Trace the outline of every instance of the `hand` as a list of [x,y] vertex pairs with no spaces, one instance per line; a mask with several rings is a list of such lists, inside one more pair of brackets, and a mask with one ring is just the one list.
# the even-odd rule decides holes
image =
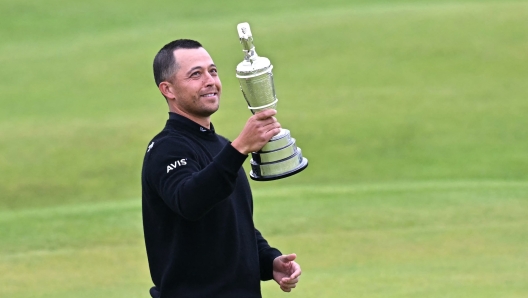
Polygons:
[[285,292],[291,292],[291,288],[295,288],[301,274],[301,270],[300,265],[293,261],[296,259],[296,254],[292,254],[288,255],[283,255],[278,257],[274,259],[273,264],[273,279],[279,284],[281,289]]
[[230,144],[241,153],[246,155],[251,152],[255,152],[259,150],[274,136],[280,132],[281,125],[273,116],[278,112],[272,108],[261,112],[257,113],[249,118],[240,135]]

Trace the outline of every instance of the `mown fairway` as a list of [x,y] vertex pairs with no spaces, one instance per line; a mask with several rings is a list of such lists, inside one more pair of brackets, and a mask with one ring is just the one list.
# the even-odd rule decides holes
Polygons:
[[[237,2],[229,0],[211,3],[155,1],[90,1],[86,2],[5,0],[0,3],[0,297],[147,297],[150,281],[142,239],[139,178],[142,158],[149,139],[164,125],[167,107],[152,80],[151,61],[161,46],[176,38],[192,38],[201,41],[218,64],[223,85],[222,107],[212,120],[220,133],[233,140],[249,116],[234,74],[235,65],[243,58],[236,32],[236,23],[250,22],[259,54],[272,60],[279,103],[278,120],[291,131],[311,165],[303,173],[281,181],[253,184],[256,223],[270,243],[286,253],[297,252],[304,277],[290,297],[528,297],[528,71],[528,1],[362,1],[358,0]],[[284,296],[273,282],[263,283],[264,298]]]

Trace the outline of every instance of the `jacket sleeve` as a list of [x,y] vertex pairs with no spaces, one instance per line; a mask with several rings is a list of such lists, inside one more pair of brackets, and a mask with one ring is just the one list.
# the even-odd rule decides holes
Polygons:
[[247,157],[239,152],[228,143],[205,167],[201,166],[195,152],[188,143],[182,137],[170,137],[162,140],[153,147],[148,158],[148,182],[156,190],[167,206],[176,213],[189,220],[197,220],[218,203],[228,197],[233,191],[235,187],[238,171]]
[[260,272],[261,280],[265,281],[269,280],[273,278],[273,263],[274,259],[283,254],[277,249],[269,246],[268,242],[264,238],[260,232],[256,228],[255,230],[256,236],[259,256]]

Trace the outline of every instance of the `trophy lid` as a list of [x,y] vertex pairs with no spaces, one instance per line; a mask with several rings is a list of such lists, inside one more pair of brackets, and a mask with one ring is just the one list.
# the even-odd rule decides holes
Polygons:
[[257,75],[262,73],[271,71],[272,67],[271,63],[269,59],[265,57],[258,57],[253,61],[249,61],[245,60],[239,63],[236,68],[237,75],[244,76],[253,75]]

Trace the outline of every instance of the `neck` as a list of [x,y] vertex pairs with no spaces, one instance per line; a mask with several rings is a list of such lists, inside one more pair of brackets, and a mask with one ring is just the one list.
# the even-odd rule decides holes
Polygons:
[[210,129],[210,125],[211,121],[210,120],[210,116],[202,117],[200,117],[189,114],[177,109],[170,109],[170,112],[172,112],[180,115],[187,118],[196,123],[208,129]]

